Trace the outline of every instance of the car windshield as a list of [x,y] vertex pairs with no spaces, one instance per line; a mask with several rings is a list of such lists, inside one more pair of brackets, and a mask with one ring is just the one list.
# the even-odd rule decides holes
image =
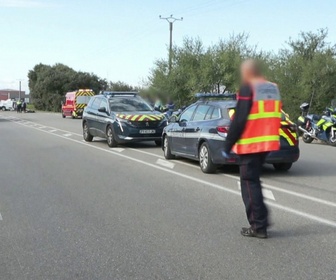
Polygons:
[[92,96],[77,96],[76,101],[77,104],[88,104],[89,101]]
[[145,111],[152,111],[152,107],[141,98],[137,97],[125,98],[127,97],[113,97],[110,101],[110,105],[111,111],[116,112],[124,112]]

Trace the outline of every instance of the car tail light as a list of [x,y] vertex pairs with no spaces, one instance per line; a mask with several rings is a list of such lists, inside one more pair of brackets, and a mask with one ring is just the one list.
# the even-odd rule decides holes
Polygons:
[[217,132],[222,133],[228,133],[228,127],[226,126],[218,126],[217,128]]

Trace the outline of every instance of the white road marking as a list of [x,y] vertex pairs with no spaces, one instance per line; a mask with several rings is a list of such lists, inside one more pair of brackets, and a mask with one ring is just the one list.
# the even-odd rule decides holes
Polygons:
[[328,206],[336,207],[336,203],[329,201],[313,197],[299,193],[292,191],[291,191],[277,187],[266,184],[263,184],[263,187],[277,191],[292,195],[298,197],[308,200],[316,202],[327,205]]
[[[274,200],[274,201],[276,200],[274,196],[272,191],[268,190],[269,189],[262,188],[263,197],[267,199]],[[237,185],[239,190],[241,190],[241,188],[240,181],[237,181]]]
[[331,220],[326,219],[301,211],[297,210],[293,208],[284,206],[274,202],[268,201],[265,203],[275,208],[300,216],[317,222],[334,227],[336,227],[336,222]]
[[69,137],[73,135],[69,133],[68,133],[62,135],[65,137]]
[[[145,151],[140,150],[132,148],[127,148],[127,150],[129,150],[144,154],[154,157],[162,159],[165,159],[165,157],[152,153]],[[176,160],[171,160],[172,162],[183,165],[188,166],[194,168],[200,169],[199,165],[194,165],[183,161],[183,159],[174,159]]]
[[[322,199],[299,193],[294,191],[287,190],[282,188],[267,184],[262,183],[262,186],[265,188],[280,192],[288,194],[301,198],[319,203],[329,206],[334,207],[336,207],[336,203]],[[234,179],[239,179],[239,177],[237,176],[226,174],[222,174],[220,175]]]
[[276,200],[274,196],[272,191],[264,188],[262,188],[262,192],[264,197],[267,199]]
[[166,160],[160,159],[159,159],[155,162],[158,164],[165,167],[172,169],[174,168],[175,164]]
[[109,148],[113,151],[119,152],[119,153],[124,151],[126,149],[120,148]]
[[[142,164],[180,177],[193,181],[202,185],[206,185],[215,189],[221,190],[226,192],[240,196],[240,192],[231,189],[223,186],[200,179],[172,170],[159,166],[154,164],[119,153],[96,146],[85,143],[81,141],[70,138],[65,137],[61,135],[51,133],[48,131],[35,128],[35,129],[45,133],[77,143],[83,145],[105,152]],[[267,204],[273,207],[295,215],[327,225],[331,226],[336,228],[336,222],[332,220],[325,219],[318,216],[312,215],[308,213],[294,209],[294,208],[284,206],[279,204],[275,202],[268,201]]]
[[53,129],[48,131],[51,133],[53,133],[57,131],[56,129]]
[[144,154],[154,157],[155,157],[159,158],[164,159],[164,156],[157,155],[152,153],[136,149],[132,148],[127,148],[127,150],[129,150]]
[[233,179],[238,180],[241,178],[239,176],[227,174],[222,174],[223,176]]

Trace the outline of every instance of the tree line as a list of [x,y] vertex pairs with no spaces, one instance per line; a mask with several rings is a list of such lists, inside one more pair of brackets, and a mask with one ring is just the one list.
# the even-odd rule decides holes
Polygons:
[[336,47],[328,41],[328,32],[325,28],[314,32],[301,32],[296,39],[290,38],[282,49],[276,52],[264,51],[253,45],[248,44],[248,34],[233,35],[210,46],[205,46],[200,38],[185,38],[182,46],[173,46],[172,57],[172,68],[169,69],[168,58],[159,59],[155,61],[146,83],[143,88],[138,88],[121,81],[115,82],[110,82],[92,73],[77,71],[63,64],[48,65],[38,64],[28,73],[30,93],[36,109],[54,111],[59,111],[61,102],[66,92],[82,88],[91,88],[97,93],[102,90],[140,91],[143,96],[152,99],[158,96],[165,101],[171,98],[178,106],[187,105],[194,101],[194,94],[198,92],[236,92],[239,88],[239,66],[244,59],[251,58],[257,59],[261,62],[266,78],[277,83],[281,91],[285,111],[293,116],[298,115],[299,104],[312,101],[312,112],[320,113],[336,95]]
[[102,90],[127,91],[133,91],[138,89],[121,81],[115,82],[109,82],[105,79],[103,79],[92,73],[77,71],[65,65],[59,63],[52,66],[43,64],[36,65],[28,74],[30,92],[32,101],[37,110],[54,111],[56,112],[61,110],[61,103],[64,99],[65,93],[70,91],[74,91],[78,89],[92,89],[97,94]]
[[183,106],[194,101],[194,93],[199,92],[221,92],[225,91],[236,92],[239,88],[239,65],[244,59],[251,58],[257,59],[261,62],[266,78],[278,84],[281,91],[285,111],[291,115],[297,116],[301,102],[312,102],[312,111],[321,112],[336,95],[336,47],[327,40],[328,33],[326,29],[321,29],[316,32],[301,32],[296,39],[289,39],[285,46],[276,53],[262,50],[248,43],[248,35],[244,34],[233,35],[226,40],[221,40],[217,43],[206,47],[199,38],[186,38],[181,46],[175,46],[172,53],[172,67],[169,71],[168,59],[160,59],[156,61],[150,73],[148,81],[148,92],[155,95],[168,96]]

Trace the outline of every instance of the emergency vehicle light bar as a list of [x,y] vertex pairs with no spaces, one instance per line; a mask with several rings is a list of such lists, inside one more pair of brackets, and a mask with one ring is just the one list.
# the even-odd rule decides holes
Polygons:
[[134,96],[134,97],[138,95],[138,92],[123,92],[119,91],[121,92],[115,91],[101,91],[100,93],[105,96],[107,97],[108,96],[112,97],[117,96]]
[[219,98],[231,100],[236,100],[236,93],[196,93],[195,96],[196,98],[201,99],[215,98]]

